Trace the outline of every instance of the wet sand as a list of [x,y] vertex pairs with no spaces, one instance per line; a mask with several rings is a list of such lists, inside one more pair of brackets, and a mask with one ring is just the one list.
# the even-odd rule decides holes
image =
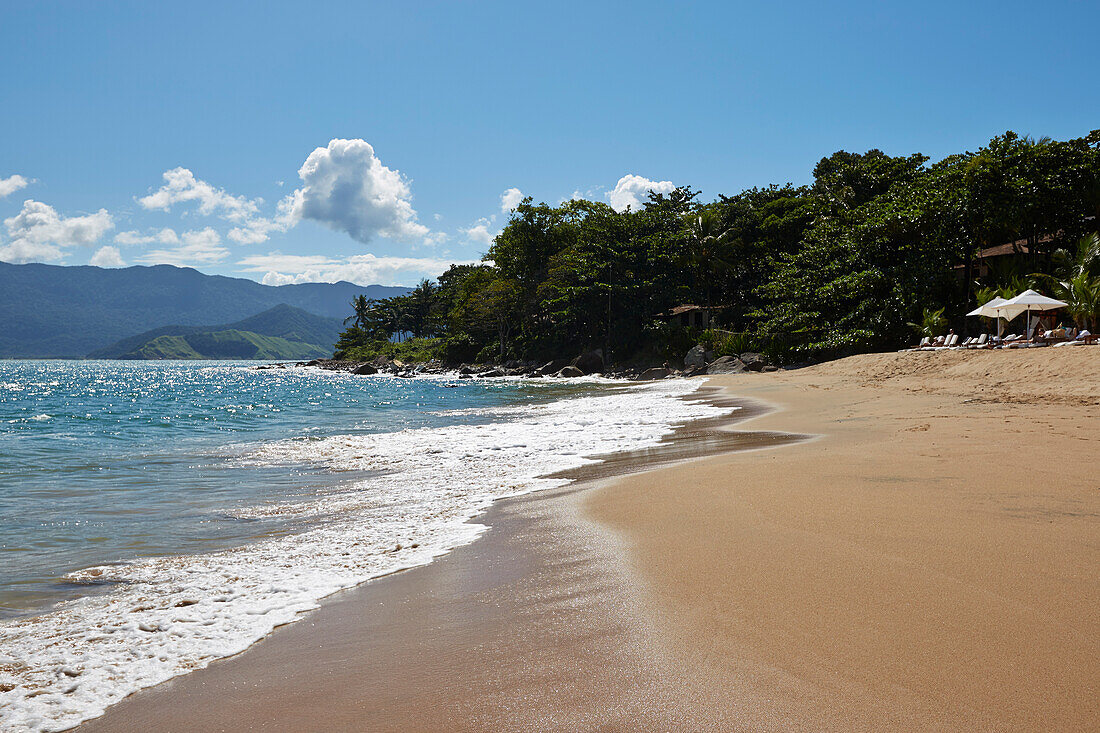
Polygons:
[[[709,382],[754,406],[775,405],[732,427],[755,434],[726,440],[718,426],[689,426],[659,454],[614,460],[573,488],[498,503],[482,520],[492,527],[481,539],[422,568],[395,574],[333,597],[303,621],[282,628],[243,654],[126,699],[81,731],[174,730],[1087,730],[1100,728],[1100,424],[1100,347],[996,352],[943,352],[860,357],[797,372],[732,376]],[[621,476],[641,459],[653,470]],[[739,444],[767,450],[728,451]]]

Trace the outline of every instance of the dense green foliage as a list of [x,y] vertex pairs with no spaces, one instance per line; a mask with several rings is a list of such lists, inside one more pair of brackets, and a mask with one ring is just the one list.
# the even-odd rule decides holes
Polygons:
[[340,320],[320,316],[283,304],[237,322],[214,326],[165,326],[128,338],[92,353],[91,358],[116,359],[227,359],[235,358],[296,360],[327,356],[340,333]]
[[[483,266],[452,268],[435,283],[424,282],[410,295],[379,301],[359,298],[337,354],[405,332],[418,337],[439,337],[435,353],[457,357],[546,359],[601,347],[612,361],[668,356],[700,336],[661,322],[656,316],[683,302],[720,307],[719,326],[745,348],[764,349],[783,359],[821,358],[906,345],[917,331],[975,328],[962,317],[980,299],[993,292],[1034,286],[1071,302],[1070,314],[1083,325],[1097,322],[1100,281],[1095,233],[1100,212],[1100,130],[1069,141],[1035,140],[1007,132],[976,152],[959,153],[929,166],[926,155],[890,156],[876,149],[860,154],[841,151],[817,162],[811,185],[755,188],[704,203],[689,187],[651,196],[640,209],[617,212],[604,203],[574,200],[554,206],[523,200],[486,254]],[[983,248],[1020,240],[1029,253],[1003,258],[979,278],[978,255]],[[728,334],[712,339],[730,349]]]

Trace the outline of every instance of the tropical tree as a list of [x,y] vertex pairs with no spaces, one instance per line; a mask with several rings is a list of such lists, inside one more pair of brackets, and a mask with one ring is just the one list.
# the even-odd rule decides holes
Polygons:
[[688,235],[688,246],[684,254],[684,260],[694,274],[697,289],[702,291],[705,306],[709,308],[711,304],[711,290],[713,279],[717,274],[731,269],[730,250],[735,241],[734,232],[723,225],[720,215],[712,209],[704,209],[685,218]]

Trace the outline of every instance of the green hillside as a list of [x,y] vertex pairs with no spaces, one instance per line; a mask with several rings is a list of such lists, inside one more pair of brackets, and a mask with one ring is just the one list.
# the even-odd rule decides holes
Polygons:
[[184,335],[164,335],[156,337],[133,350],[117,357],[121,359],[162,360],[216,359],[248,359],[303,360],[328,356],[331,351],[331,347],[292,341],[283,338],[234,329],[235,330],[205,331]]
[[[230,324],[284,303],[331,320],[347,316],[351,299],[361,294],[373,299],[407,293],[407,288],[356,285],[346,282],[267,286],[250,280],[203,274],[193,269],[163,265],[107,269],[89,266],[61,266],[32,263],[19,265],[0,263],[0,358],[81,358],[125,338],[157,328],[187,326],[199,330],[209,329],[211,324]],[[333,344],[335,339],[311,343]],[[263,329],[241,328],[267,334]]]
[[301,359],[329,355],[342,327],[341,320],[316,315],[285,304],[280,304],[263,312],[233,323],[211,326],[165,326],[124,339],[112,345],[89,354],[88,358],[107,359],[219,359],[242,358],[269,359]]

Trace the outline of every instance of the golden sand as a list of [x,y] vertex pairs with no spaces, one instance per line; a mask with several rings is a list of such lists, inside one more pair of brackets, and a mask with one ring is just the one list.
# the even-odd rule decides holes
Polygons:
[[[909,353],[861,356],[794,372],[737,375],[710,380],[733,394],[775,408],[732,429],[817,435],[797,444],[750,436],[748,452],[723,452],[582,488],[502,502],[486,516],[491,532],[427,567],[398,574],[338,595],[306,620],[282,629],[240,656],[132,697],[84,728],[95,730],[727,730],[1097,730],[1100,716],[1100,346],[1007,351]],[[712,453],[730,446],[702,441]]]

